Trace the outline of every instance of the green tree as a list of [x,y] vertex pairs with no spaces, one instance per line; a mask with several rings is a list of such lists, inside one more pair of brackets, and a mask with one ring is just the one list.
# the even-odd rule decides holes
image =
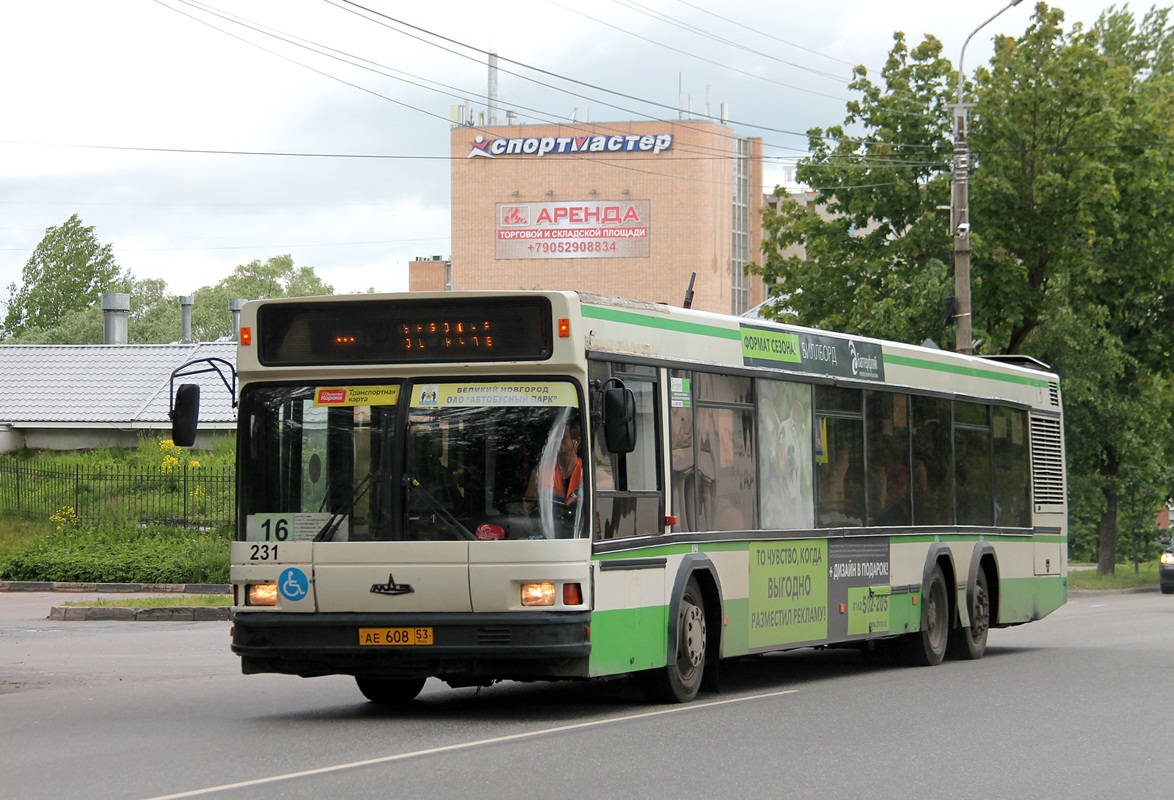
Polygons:
[[161,279],[146,279],[141,281],[135,280],[130,287],[131,309],[128,324],[129,342],[136,344],[156,343],[161,344],[180,341],[182,333],[182,314],[177,296],[168,292],[166,282]]
[[6,339],[33,329],[47,329],[56,325],[61,318],[73,312],[83,311],[91,305],[121,277],[110,245],[99,242],[92,226],[85,226],[76,213],[61,225],[49,227],[23,269],[21,287],[11,283],[8,288],[10,299],[3,322],[3,334]]
[[949,113],[946,105],[952,73],[939,42],[931,36],[911,51],[900,32],[882,70],[883,87],[871,82],[864,67],[856,67],[850,88],[860,96],[850,102],[844,124],[809,131],[810,156],[799,166],[798,177],[818,194],[813,206],[792,200],[780,191],[780,209],[763,215],[767,240],[762,267],[751,268],[763,276],[778,301],[774,307],[777,318],[813,326],[919,342],[928,337],[941,338],[944,303],[948,295],[946,259],[950,257],[949,218],[937,208],[950,202],[947,169],[952,148],[948,135]]
[[[125,276],[107,287],[106,291],[128,293],[130,297],[130,312],[128,320],[128,341],[132,344],[152,344],[178,341],[181,335],[181,312],[178,305],[178,298],[166,291],[166,282],[160,279],[137,280]],[[15,344],[101,344],[104,339],[104,319],[100,303],[94,301],[84,309],[71,311],[63,315],[48,328],[30,328],[11,337],[9,342]]]
[[[1139,22],[1129,12],[1110,10],[1092,28],[1063,31],[1063,13],[1040,3],[1027,31],[1017,39],[999,38],[991,65],[978,71],[970,93],[978,114],[971,129],[972,169],[971,200],[974,333],[987,353],[1030,353],[1051,363],[1064,378],[1070,482],[1073,512],[1094,514],[1100,571],[1112,571],[1118,553],[1117,531],[1122,499],[1159,497],[1172,486],[1168,467],[1147,457],[1139,443],[1168,453],[1174,433],[1154,394],[1169,389],[1170,341],[1162,324],[1174,291],[1174,90],[1171,81],[1173,39],[1165,11],[1152,11]],[[947,215],[950,138],[946,108],[957,80],[933,37],[909,52],[900,33],[877,88],[859,68],[845,126],[811,132],[811,153],[797,175],[817,191],[815,209],[791,203],[763,216],[770,237],[759,269],[787,318],[818,327],[831,327],[916,342],[927,336],[946,342],[942,301],[953,292],[948,268],[952,248]]]
[[971,218],[975,228],[975,336],[985,336],[1000,352],[1035,352],[1064,375],[1068,410],[1068,453],[1073,485],[1091,493],[1085,506],[1096,518],[1098,571],[1111,573],[1119,556],[1118,535],[1126,498],[1136,511],[1136,499],[1163,495],[1171,486],[1169,460],[1154,464],[1153,452],[1168,452],[1174,432],[1159,400],[1168,385],[1172,344],[1164,326],[1174,294],[1174,75],[1174,33],[1165,10],[1152,10],[1139,21],[1129,12],[1110,9],[1090,28],[1063,29],[1063,13],[1041,3],[1023,37],[998,40],[990,67],[976,71],[976,87],[983,112],[970,132],[975,161]]
[[197,339],[204,341],[214,340],[232,334],[232,317],[227,301],[234,299],[259,299],[333,294],[333,287],[319,279],[312,267],[295,265],[291,255],[279,255],[262,262],[256,259],[236,267],[231,274],[211,287],[204,287],[194,292],[193,333]]

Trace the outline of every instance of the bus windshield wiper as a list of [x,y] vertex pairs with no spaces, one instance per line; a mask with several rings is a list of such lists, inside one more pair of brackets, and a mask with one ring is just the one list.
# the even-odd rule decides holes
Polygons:
[[434,496],[423,487],[419,481],[408,475],[404,475],[404,481],[411,492],[417,492],[424,500],[429,509],[453,532],[460,538],[469,539],[475,538],[448,510],[445,506],[438,501]]
[[349,501],[342,510],[332,513],[328,520],[313,538],[312,542],[330,541],[337,532],[343,521],[353,510],[356,505],[373,483],[375,478],[380,476],[378,472],[369,472],[355,488]]

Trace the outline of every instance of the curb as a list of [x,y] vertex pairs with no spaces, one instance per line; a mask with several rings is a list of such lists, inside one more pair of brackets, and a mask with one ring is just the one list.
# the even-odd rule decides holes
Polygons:
[[173,594],[231,594],[231,584],[163,584],[119,583],[57,582],[43,581],[0,581],[0,592],[75,592],[98,593],[150,593]]
[[47,619],[58,621],[192,621],[227,621],[231,619],[229,607],[175,607],[145,608],[123,607],[64,607],[52,606]]
[[[52,606],[47,619],[57,621],[231,621],[230,608],[226,606],[124,607],[96,606]],[[226,584],[164,584],[25,581],[0,581],[0,592],[47,592],[101,594],[151,593],[156,594],[231,594],[231,586]]]
[[1157,584],[1152,586],[1146,586],[1118,589],[1097,589],[1069,588],[1068,591],[1069,596],[1076,595],[1089,596],[1109,594],[1130,594],[1155,593],[1159,591]]

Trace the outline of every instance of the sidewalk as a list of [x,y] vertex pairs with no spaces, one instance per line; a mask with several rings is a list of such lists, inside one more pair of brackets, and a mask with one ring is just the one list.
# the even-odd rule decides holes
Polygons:
[[[131,595],[147,597],[165,597],[180,594],[228,594],[232,591],[229,585],[119,583],[115,584],[18,581],[0,581],[0,593],[107,595]],[[61,621],[108,621],[112,620],[135,621],[222,621],[230,619],[228,607],[204,606],[142,607],[83,606],[63,606],[50,606],[47,619]]]

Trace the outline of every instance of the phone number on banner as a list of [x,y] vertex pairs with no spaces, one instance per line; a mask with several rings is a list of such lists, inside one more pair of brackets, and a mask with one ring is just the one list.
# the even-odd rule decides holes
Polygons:
[[530,243],[529,248],[532,252],[545,253],[601,253],[616,252],[616,242],[586,241],[558,241],[556,242],[546,242]]

